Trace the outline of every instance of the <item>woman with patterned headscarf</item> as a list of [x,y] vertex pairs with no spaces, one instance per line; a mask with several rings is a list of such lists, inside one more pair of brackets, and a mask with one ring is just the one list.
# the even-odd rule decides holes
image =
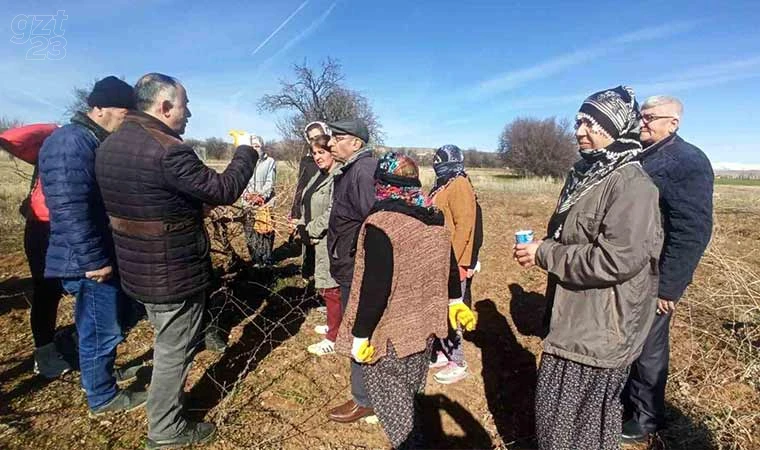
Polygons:
[[619,449],[622,420],[621,394],[631,365],[640,353],[655,314],[657,286],[657,262],[662,244],[662,236],[657,189],[636,160],[640,152],[638,106],[631,88],[620,86],[593,94],[584,101],[576,118],[576,138],[579,144],[581,159],[569,172],[555,211],[549,222],[547,237],[538,242],[515,245],[514,257],[524,268],[536,265],[548,271],[547,297],[551,312],[536,388],[536,432],[540,449]]
[[[462,150],[455,145],[444,145],[436,151],[433,166],[436,176],[436,183],[430,194],[432,204],[442,211],[445,219],[445,225],[451,234],[452,245],[459,270],[464,302],[471,307],[470,289],[473,275],[478,263],[478,254],[482,239],[482,219],[475,192],[464,168],[464,156]],[[440,370],[434,375],[434,379],[441,384],[452,384],[464,379],[468,373],[463,348],[462,329],[450,329],[447,337],[443,337],[435,343],[430,368]]]
[[372,406],[394,448],[417,448],[422,445],[415,405],[416,397],[424,389],[433,337],[446,334],[447,320],[455,328],[459,326],[472,331],[476,318],[462,301],[458,271],[442,213],[430,205],[420,186],[418,167],[411,158],[391,152],[386,154],[379,160],[376,172],[376,202],[362,226],[358,239],[355,257],[355,271],[350,296],[338,334],[337,351],[351,356],[362,365],[363,376]]

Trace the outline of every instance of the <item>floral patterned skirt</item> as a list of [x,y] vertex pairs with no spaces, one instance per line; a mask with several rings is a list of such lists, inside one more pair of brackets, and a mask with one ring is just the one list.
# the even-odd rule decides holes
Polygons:
[[589,450],[619,449],[622,424],[622,405],[620,396],[627,379],[630,367],[608,369],[588,366],[543,352],[539,370],[536,393],[536,433],[540,450],[580,449]]

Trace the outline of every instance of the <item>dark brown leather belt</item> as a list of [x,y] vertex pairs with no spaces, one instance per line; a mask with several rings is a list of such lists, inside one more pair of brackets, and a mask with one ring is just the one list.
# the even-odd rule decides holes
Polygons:
[[137,221],[110,216],[110,222],[112,230],[121,234],[134,236],[157,237],[161,237],[166,235],[166,231],[164,223],[161,221]]

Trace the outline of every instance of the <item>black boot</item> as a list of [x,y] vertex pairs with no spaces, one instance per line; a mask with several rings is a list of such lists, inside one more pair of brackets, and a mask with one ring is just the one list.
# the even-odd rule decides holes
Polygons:
[[644,431],[636,420],[632,418],[627,421],[623,423],[622,430],[622,442],[627,444],[632,443],[643,443],[648,441],[649,435],[646,431]]
[[216,426],[212,423],[198,422],[189,422],[186,426],[182,433],[172,439],[158,440],[147,439],[145,449],[177,448],[194,444],[208,443],[214,440],[216,430]]
[[205,332],[204,342],[206,350],[217,353],[223,353],[227,348],[227,336],[223,334],[223,330],[217,327],[213,326],[208,326]]

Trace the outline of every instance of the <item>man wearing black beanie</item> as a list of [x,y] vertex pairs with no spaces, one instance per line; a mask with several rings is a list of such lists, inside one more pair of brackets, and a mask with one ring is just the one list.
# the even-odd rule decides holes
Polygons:
[[43,190],[50,213],[50,234],[45,267],[45,277],[61,279],[64,290],[75,296],[75,320],[79,341],[79,357],[82,385],[85,390],[91,417],[114,411],[133,410],[146,402],[146,392],[118,391],[114,370],[116,347],[123,339],[123,330],[134,324],[135,317],[122,317],[123,311],[131,310],[130,300],[122,294],[118,281],[114,279],[114,256],[113,243],[103,202],[95,178],[95,156],[98,148],[108,135],[119,127],[129,109],[134,107],[133,87],[115,77],[109,76],[97,82],[87,99],[90,110],[75,113],[70,123],[54,131],[45,141],[39,153],[38,167]]

